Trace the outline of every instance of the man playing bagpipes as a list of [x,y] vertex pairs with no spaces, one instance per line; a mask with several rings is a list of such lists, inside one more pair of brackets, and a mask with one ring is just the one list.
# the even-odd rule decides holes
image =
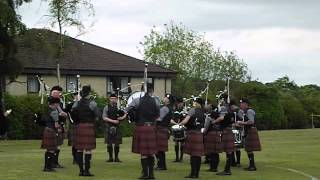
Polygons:
[[[120,117],[119,110],[117,104],[117,98],[116,94],[111,94],[109,98],[109,104],[104,107],[103,111],[102,118],[106,125],[105,138],[105,144],[107,144],[107,151],[109,155],[109,160],[108,158],[107,162],[121,162],[118,156],[120,149],[120,144],[122,144],[122,136],[119,125],[120,121],[124,120],[126,116],[124,115]],[[113,153],[114,152],[115,157],[113,160]],[[113,146],[114,143],[114,148]]]
[[100,117],[100,113],[96,103],[90,95],[91,91],[91,86],[83,86],[82,88],[80,101],[75,102],[73,106],[71,111],[73,115],[72,115],[76,124],[74,129],[75,133],[74,145],[77,150],[76,157],[77,162],[80,171],[79,176],[93,176],[89,170],[91,166],[90,162],[92,158],[92,150],[96,148],[95,127],[95,121]]
[[42,119],[44,119],[45,127],[43,134],[42,142],[41,147],[42,149],[46,149],[45,156],[45,163],[43,171],[45,171],[49,172],[53,171],[56,166],[56,157],[55,153],[56,153],[58,149],[58,145],[57,141],[58,133],[61,131],[59,123],[59,113],[58,109],[60,101],[60,96],[58,91],[54,90],[53,90],[51,94],[48,98],[48,113],[44,114]]

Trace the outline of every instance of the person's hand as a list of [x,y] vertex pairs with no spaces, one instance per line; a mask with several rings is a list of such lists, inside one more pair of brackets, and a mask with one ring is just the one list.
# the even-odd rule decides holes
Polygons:
[[12,111],[12,109],[7,110],[4,114],[5,118],[6,116],[7,118],[8,114],[9,116]]
[[61,112],[60,111],[59,116],[66,117],[67,117],[67,113],[63,112]]

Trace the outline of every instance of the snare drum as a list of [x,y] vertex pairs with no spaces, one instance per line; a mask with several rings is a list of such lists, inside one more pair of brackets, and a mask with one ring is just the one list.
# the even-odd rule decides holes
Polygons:
[[234,137],[234,142],[236,146],[240,146],[242,143],[242,136],[239,130],[235,129],[232,130]]
[[176,141],[181,141],[185,139],[186,137],[185,127],[177,124],[178,125],[173,125],[171,129],[172,129],[172,134],[175,142]]

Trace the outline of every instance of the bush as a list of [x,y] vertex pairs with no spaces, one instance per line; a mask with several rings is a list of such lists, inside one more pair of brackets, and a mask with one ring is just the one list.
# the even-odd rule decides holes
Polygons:
[[[6,108],[13,110],[10,116],[8,117],[10,124],[8,135],[8,139],[41,139],[42,137],[43,127],[41,127],[34,122],[34,113],[43,113],[47,111],[47,105],[46,101],[42,106],[40,102],[40,98],[36,95],[32,95],[14,96],[7,94],[6,93],[5,98]],[[131,125],[126,121],[119,124],[122,131],[123,136],[131,136],[133,131],[132,125]],[[104,123],[100,116],[99,119],[96,123],[96,137],[104,137],[105,127]],[[106,98],[97,96],[95,100],[96,101],[101,112],[106,104],[108,102]]]

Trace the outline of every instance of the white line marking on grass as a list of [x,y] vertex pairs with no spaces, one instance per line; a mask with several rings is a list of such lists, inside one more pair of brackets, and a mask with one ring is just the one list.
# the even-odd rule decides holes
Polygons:
[[271,167],[284,170],[296,173],[302,175],[306,177],[311,178],[311,180],[317,180],[319,179],[311,175],[304,172],[289,168],[285,168],[276,166],[268,166],[266,167]]

